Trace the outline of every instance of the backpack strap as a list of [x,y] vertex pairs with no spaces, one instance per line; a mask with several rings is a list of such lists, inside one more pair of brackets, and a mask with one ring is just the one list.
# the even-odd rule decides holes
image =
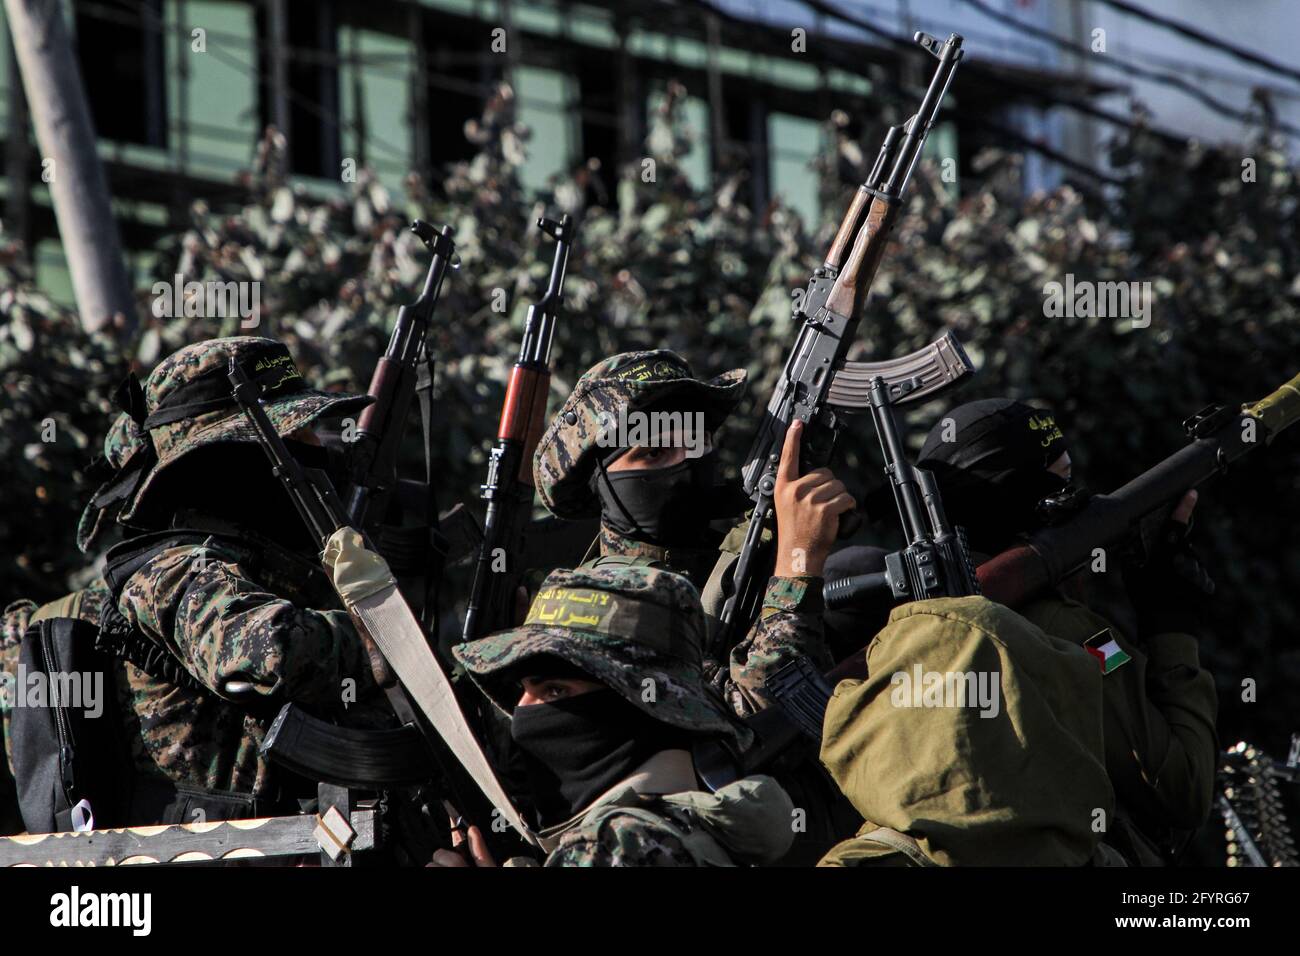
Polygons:
[[913,837],[888,827],[878,827],[860,836],[856,839],[871,841],[886,846],[904,855],[917,866],[924,867],[935,867],[939,865],[922,851],[918,843]]

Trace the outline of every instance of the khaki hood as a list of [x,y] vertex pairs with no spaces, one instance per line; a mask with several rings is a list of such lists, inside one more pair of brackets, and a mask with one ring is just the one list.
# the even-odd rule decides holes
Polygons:
[[[978,596],[919,601],[896,608],[867,651],[868,680],[840,682],[828,706],[820,759],[864,819],[915,837],[925,855],[943,865],[1081,865],[1088,860],[1114,813],[1114,795],[1103,764],[1100,667],[1079,647],[1048,635],[1006,607]],[[982,679],[986,690],[996,687],[996,706],[960,706],[963,685],[969,690]]]

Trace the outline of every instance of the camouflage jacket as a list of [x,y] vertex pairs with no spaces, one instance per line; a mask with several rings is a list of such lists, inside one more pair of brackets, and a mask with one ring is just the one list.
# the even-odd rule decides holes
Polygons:
[[[739,717],[749,716],[771,703],[763,686],[767,678],[797,656],[806,656],[825,672],[833,663],[824,640],[821,576],[772,577],[768,581],[759,618],[742,640],[731,648],[712,646],[705,660],[706,675]],[[734,557],[727,547],[734,535],[723,542],[721,550],[669,549],[627,538],[602,525],[599,543],[601,557],[611,556],[643,558],[689,578],[703,592],[706,618],[713,625],[721,606],[709,597],[715,593],[706,583],[718,562]]]
[[166,648],[205,690],[179,686],[126,664],[125,691],[138,771],[173,783],[275,798],[268,765],[257,752],[270,720],[284,701],[299,702],[322,718],[345,718],[352,725],[382,726],[388,718],[358,635],[318,566],[265,542],[260,554],[284,560],[262,560],[216,547],[176,546],[158,553],[124,582],[117,609],[150,640]]
[[[657,794],[652,771],[638,782],[615,786],[573,821],[542,833],[543,846],[548,850],[545,867],[670,867],[731,866],[770,863],[782,858],[793,842],[792,801],[783,788],[771,777],[757,776],[740,779],[712,794],[691,790]],[[647,766],[670,756],[670,751],[651,759]]]

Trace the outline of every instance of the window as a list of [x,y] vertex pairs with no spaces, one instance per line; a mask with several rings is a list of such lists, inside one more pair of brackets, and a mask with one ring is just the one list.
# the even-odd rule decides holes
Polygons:
[[[259,87],[259,115],[263,126],[273,123],[280,114],[286,115],[290,171],[300,175],[337,179],[340,167],[338,50],[334,3],[324,0],[274,0],[269,4],[259,5],[257,12]],[[277,5],[283,10],[284,45],[276,50],[271,7]],[[285,90],[275,90],[276,56],[285,56]]]
[[73,5],[76,52],[87,100],[97,135],[106,140],[163,148],[167,147],[167,138],[162,21],[162,0],[76,0]]
[[766,104],[751,90],[737,89],[738,84],[733,82],[723,96],[723,130],[725,139],[724,149],[715,151],[715,161],[719,166],[714,176],[725,176],[737,170],[748,171],[749,203],[754,210],[762,210],[769,199],[767,141],[768,128]]
[[490,26],[486,22],[465,20],[439,12],[430,12],[424,17],[423,30],[428,79],[426,120],[423,126],[427,134],[429,160],[436,171],[446,164],[472,158],[478,149],[465,138],[464,130],[466,121],[480,118],[491,86],[501,78],[499,58],[489,52]]
[[620,133],[619,122],[621,103],[618,97],[620,80],[613,55],[605,51],[594,50],[576,59],[574,66],[577,79],[581,112],[580,133],[580,156],[582,161],[595,158],[600,164],[598,175],[599,185],[589,199],[608,203],[615,193],[620,157]]

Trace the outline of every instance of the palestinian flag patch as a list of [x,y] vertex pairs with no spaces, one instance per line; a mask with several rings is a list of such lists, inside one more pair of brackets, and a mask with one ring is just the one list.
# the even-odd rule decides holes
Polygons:
[[1111,633],[1110,629],[1106,628],[1084,642],[1083,648],[1099,661],[1103,675],[1109,674],[1132,659],[1118,644]]

